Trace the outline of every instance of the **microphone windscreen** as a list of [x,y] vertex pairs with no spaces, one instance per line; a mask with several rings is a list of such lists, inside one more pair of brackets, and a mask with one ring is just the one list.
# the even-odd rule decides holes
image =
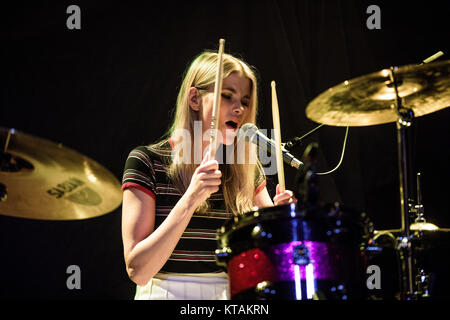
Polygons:
[[249,130],[253,130],[256,131],[258,130],[257,126],[251,123],[246,123],[240,127],[240,130],[245,133],[246,132]]
[[238,136],[238,140],[244,139],[246,141],[250,141],[254,136],[258,129],[255,124],[250,123],[246,123],[239,128],[237,136]]

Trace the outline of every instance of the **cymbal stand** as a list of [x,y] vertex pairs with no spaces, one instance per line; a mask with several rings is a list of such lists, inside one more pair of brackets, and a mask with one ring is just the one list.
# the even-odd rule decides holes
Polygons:
[[398,246],[403,255],[405,261],[401,295],[403,299],[410,300],[414,299],[413,276],[413,261],[414,261],[412,244],[410,232],[409,219],[408,196],[408,166],[406,148],[406,129],[411,126],[414,116],[414,112],[410,109],[403,107],[401,99],[398,93],[398,84],[395,73],[394,67],[390,67],[390,76],[395,92],[395,108],[398,118],[396,123],[397,131],[397,145],[400,193],[401,225],[401,235],[398,242]]
[[[415,296],[418,299],[425,299],[430,297],[429,286],[431,274],[426,268],[424,262],[425,257],[423,256],[423,252],[421,252],[421,242],[423,235],[423,231],[420,229],[413,232],[412,238],[414,245],[415,261],[414,259],[416,270],[415,283],[416,287]],[[410,207],[410,211],[414,216],[414,223],[421,224],[426,224],[426,220],[424,216],[424,207],[422,203],[421,173],[419,171],[416,176],[417,190],[417,199],[415,204],[413,200],[409,203]]]
[[426,223],[426,220],[424,216],[424,207],[422,203],[422,199],[421,178],[421,174],[419,171],[416,176],[417,197],[417,204],[414,204],[410,209],[412,213],[413,213],[415,218],[414,222],[417,223]]

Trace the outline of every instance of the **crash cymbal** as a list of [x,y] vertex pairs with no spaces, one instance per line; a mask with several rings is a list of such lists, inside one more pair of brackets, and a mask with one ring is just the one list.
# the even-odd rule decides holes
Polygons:
[[6,189],[7,194],[0,203],[0,214],[15,217],[46,220],[72,220],[85,219],[102,215],[112,211],[118,207],[122,200],[122,193],[119,182],[112,173],[95,161],[69,148],[53,142],[27,134],[4,128],[0,128],[0,182]]
[[[395,111],[395,90],[390,77],[390,69],[386,69],[345,81],[325,91],[310,102],[306,109],[306,116],[315,122],[335,126],[367,126],[388,123],[397,121],[397,115]],[[416,118],[450,106],[450,60],[420,65],[409,65],[396,68],[395,73],[399,95],[402,99],[402,105],[407,108],[412,109]]]

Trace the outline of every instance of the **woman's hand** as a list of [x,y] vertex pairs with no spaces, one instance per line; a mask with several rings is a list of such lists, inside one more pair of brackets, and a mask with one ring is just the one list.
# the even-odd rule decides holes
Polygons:
[[221,179],[222,173],[219,169],[219,165],[217,160],[210,160],[210,155],[207,153],[199,166],[195,170],[193,175],[189,186],[186,192],[194,202],[194,206],[197,207],[206,200],[213,193],[217,192],[221,183]]
[[295,197],[293,192],[289,190],[286,190],[282,193],[280,193],[280,188],[279,184],[277,184],[276,189],[276,194],[273,200],[275,206],[279,205],[283,205],[293,203],[297,203],[298,200]]

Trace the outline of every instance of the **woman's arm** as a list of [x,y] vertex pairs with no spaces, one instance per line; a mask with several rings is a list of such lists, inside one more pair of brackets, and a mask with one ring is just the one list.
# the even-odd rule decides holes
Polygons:
[[189,222],[192,215],[195,210],[194,205],[187,196],[180,199],[168,216],[158,228],[154,231],[155,219],[155,200],[151,197],[143,192],[135,188],[131,188],[124,191],[123,201],[122,234],[124,246],[124,256],[128,274],[131,280],[137,284],[143,286],[159,271],[169,258]]
[[125,261],[128,275],[132,281],[141,286],[146,284],[161,268],[169,258],[188,224],[197,207],[208,198],[210,194],[218,191],[221,176],[216,159],[202,162],[194,173],[189,186],[185,193],[180,199],[160,226],[155,231],[155,201],[152,197],[137,189],[133,188],[126,189],[123,194],[122,215],[122,235]]

